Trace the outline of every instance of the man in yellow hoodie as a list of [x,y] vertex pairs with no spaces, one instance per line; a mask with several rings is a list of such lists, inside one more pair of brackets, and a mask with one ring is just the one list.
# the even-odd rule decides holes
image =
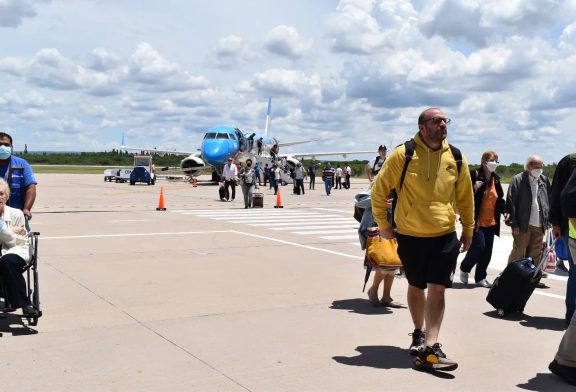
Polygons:
[[[403,263],[409,285],[407,299],[415,329],[412,335],[410,354],[416,356],[414,363],[417,369],[453,371],[458,367],[456,362],[447,358],[437,340],[445,309],[445,287],[451,287],[459,252],[466,252],[471,244],[474,227],[474,206],[472,186],[466,158],[462,157],[461,169],[457,164],[451,148],[446,140],[448,119],[439,108],[429,108],[421,113],[418,119],[419,132],[414,136],[415,148],[413,156],[407,168],[402,186],[400,182],[406,157],[405,145],[398,146],[387,159],[375,180],[372,192],[372,204],[373,214],[383,238],[397,238],[399,255]],[[394,215],[396,230],[387,222],[387,197],[393,188],[397,190],[398,197]],[[459,240],[456,234],[456,214],[457,210],[461,218],[463,230]]]

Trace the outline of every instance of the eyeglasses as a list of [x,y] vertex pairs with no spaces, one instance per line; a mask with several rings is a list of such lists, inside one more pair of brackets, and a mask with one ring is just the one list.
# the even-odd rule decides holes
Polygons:
[[447,125],[451,123],[451,119],[450,118],[438,117],[433,117],[424,121],[425,123],[431,121],[436,125],[439,125],[442,121]]
[[499,161],[494,159],[490,159],[489,161],[488,159],[488,162],[492,162],[498,164],[499,164]]

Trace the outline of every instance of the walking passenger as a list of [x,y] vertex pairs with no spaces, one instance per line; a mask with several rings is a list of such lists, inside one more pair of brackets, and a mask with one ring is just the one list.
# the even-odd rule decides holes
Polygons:
[[281,178],[280,169],[276,162],[274,163],[271,169],[271,173],[270,178],[271,176],[271,183],[274,189],[274,195],[277,195],[278,190],[278,186],[281,185]]
[[255,173],[258,183],[259,187],[261,184],[261,167],[259,162],[257,162],[254,168]]
[[385,145],[380,145],[378,149],[378,156],[369,161],[365,167],[365,173],[369,181],[372,182],[380,170],[384,163],[386,159],[387,149]]
[[[377,177],[371,194],[373,214],[379,226],[381,236],[385,238],[397,238],[399,255],[402,261],[408,282],[408,304],[414,325],[409,353],[416,356],[414,363],[417,368],[448,371],[456,369],[458,365],[444,354],[438,339],[445,309],[445,289],[451,286],[459,251],[465,252],[470,246],[474,229],[474,210],[472,185],[466,159],[446,141],[447,127],[450,121],[439,108],[430,108],[421,113],[418,119],[419,132],[414,135],[414,145],[413,158],[408,161],[410,176],[406,175],[400,188],[400,181],[406,159],[406,145],[398,146],[386,161]],[[395,187],[398,194],[395,213],[396,233],[387,220],[387,197]],[[456,207],[462,221],[462,234],[459,241],[456,234]],[[456,152],[461,156],[461,167],[455,156]]]
[[335,171],[335,184],[334,189],[342,189],[342,179],[343,171],[339,164],[337,167]]
[[237,174],[237,167],[233,162],[233,158],[228,158],[227,163],[224,167],[223,172],[225,192],[226,192],[226,200],[229,200],[230,194],[229,189],[231,186],[231,201],[234,201],[235,197],[236,182]]
[[[562,339],[554,359],[549,366],[550,371],[560,377],[569,384],[576,386],[576,313],[574,313],[569,323],[569,325]],[[562,211],[568,219],[568,234],[567,238],[572,259],[576,258],[576,176],[573,174],[565,185],[565,192],[562,192],[560,199],[562,203]],[[572,270],[575,265],[571,265]]]
[[352,173],[351,167],[347,164],[344,170],[345,180],[345,187],[346,189],[350,189],[350,183],[351,171]]
[[[513,241],[513,246],[508,259],[508,263],[527,257],[531,257],[536,265],[541,261],[543,251],[542,244],[545,232],[549,225],[549,205],[550,185],[548,178],[543,175],[543,162],[540,157],[533,155],[528,158],[525,167],[525,171],[516,175],[512,179],[508,189],[506,204],[510,215],[508,221],[512,229]],[[540,282],[537,287],[544,288],[544,283]]]
[[256,178],[255,170],[252,166],[252,160],[247,158],[246,163],[246,167],[242,168],[239,174],[240,179],[243,181],[241,186],[243,194],[244,199],[245,209],[252,208],[252,204],[253,192],[255,186]]
[[304,180],[307,176],[305,171],[300,162],[298,162],[294,171],[295,177],[295,181],[296,183],[295,188],[299,190],[299,193],[297,190],[296,193],[299,194],[301,193],[303,196],[305,193],[304,184]]
[[[568,217],[561,207],[560,202],[561,194],[565,187],[576,166],[576,152],[565,156],[559,161],[555,171],[551,190],[550,221],[555,238],[562,240],[568,248],[569,229],[568,224]],[[574,255],[569,251],[569,272],[565,299],[566,309],[565,319],[568,324],[575,312],[576,298],[576,267],[574,264]]]
[[498,165],[498,155],[493,151],[487,151],[482,154],[480,169],[471,172],[471,178],[474,194],[474,206],[475,228],[471,246],[460,266],[460,279],[462,283],[468,284],[468,274],[475,265],[475,279],[476,285],[488,288],[493,285],[486,279],[488,266],[491,260],[494,238],[500,234],[500,215],[506,211],[504,195],[499,176],[495,171]]
[[308,168],[308,174],[310,179],[309,188],[309,189],[314,190],[315,186],[315,177],[317,169],[317,165],[313,162],[312,161]]
[[332,168],[330,163],[328,162],[325,167],[323,171],[323,176],[322,178],[324,182],[325,186],[326,193],[328,196],[331,194],[331,190],[334,184],[334,182],[335,170]]

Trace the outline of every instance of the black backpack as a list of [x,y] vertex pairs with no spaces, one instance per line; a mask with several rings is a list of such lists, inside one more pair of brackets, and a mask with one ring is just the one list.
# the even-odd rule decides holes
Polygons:
[[[404,143],[405,149],[405,160],[399,184],[399,190],[401,190],[403,185],[407,169],[413,157],[415,149],[415,140],[412,138]],[[456,162],[457,170],[457,174],[459,174],[461,169],[462,163],[462,155],[461,151],[457,148],[450,144],[449,143],[449,147]],[[390,198],[392,199],[392,209],[391,220],[390,224],[395,228],[397,227],[394,221],[394,214],[397,202],[398,196],[396,189],[391,190]]]

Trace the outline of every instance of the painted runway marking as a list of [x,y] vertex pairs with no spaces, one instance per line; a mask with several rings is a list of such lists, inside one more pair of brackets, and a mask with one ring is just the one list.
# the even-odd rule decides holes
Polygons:
[[213,210],[178,210],[177,213],[233,223],[274,230],[280,230],[294,234],[315,236],[322,239],[338,241],[344,239],[349,240],[358,238],[357,230],[359,223],[350,216],[346,217],[339,214],[329,214],[323,211],[345,212],[346,211],[316,208],[321,211],[301,210],[289,210],[251,209],[245,210],[239,209]]

